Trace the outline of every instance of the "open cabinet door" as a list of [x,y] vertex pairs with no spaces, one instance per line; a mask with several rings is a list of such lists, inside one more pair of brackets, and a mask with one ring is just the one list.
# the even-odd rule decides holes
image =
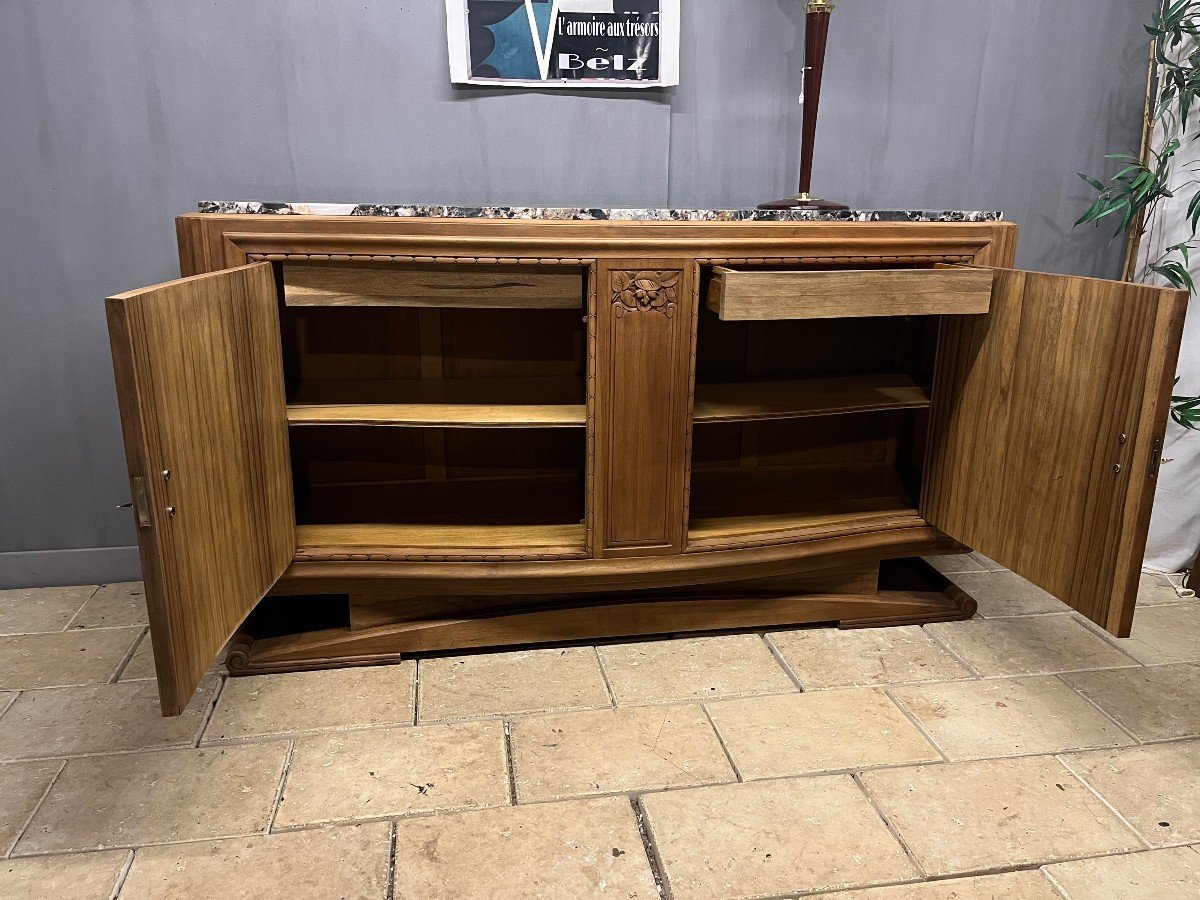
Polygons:
[[943,318],[920,512],[931,525],[1025,577],[1117,636],[1129,635],[1186,303],[1185,292],[1120,282],[997,269],[988,314]]
[[133,496],[163,715],[177,715],[185,708],[199,681],[234,630],[271,587],[295,554],[295,533],[276,289],[270,264],[264,263],[185,279],[115,296],[107,301],[108,322]]

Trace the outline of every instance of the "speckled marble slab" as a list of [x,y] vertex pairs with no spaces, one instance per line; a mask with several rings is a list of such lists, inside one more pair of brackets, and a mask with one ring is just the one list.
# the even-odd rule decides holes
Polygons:
[[704,210],[700,209],[477,207],[388,204],[278,203],[251,201],[204,201],[197,204],[200,213],[276,215],[344,216],[374,216],[408,218],[521,219],[528,220],[590,221],[599,220],[624,221],[845,221],[868,222],[1001,222],[1004,214],[993,211],[877,210],[775,210],[741,209]]

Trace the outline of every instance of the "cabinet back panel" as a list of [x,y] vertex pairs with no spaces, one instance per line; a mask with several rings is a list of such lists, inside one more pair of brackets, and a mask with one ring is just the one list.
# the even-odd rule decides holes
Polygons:
[[932,378],[933,350],[936,344],[937,317],[902,317],[745,322],[724,322],[709,310],[701,310],[697,344],[697,379],[701,382],[739,381],[776,377],[826,376],[900,372],[913,375],[916,382],[928,385]]
[[578,523],[584,516],[584,434],[581,430],[533,429],[510,430],[314,427],[292,431],[291,444],[298,521],[302,524],[351,523],[529,524],[546,523]]
[[[283,309],[282,324],[288,371],[289,400],[312,402],[402,402],[409,389],[397,382],[427,381],[434,382],[468,379],[573,379],[579,383],[577,402],[583,403],[582,384],[586,366],[585,329],[582,310],[465,310],[357,308],[288,308]],[[480,386],[480,402],[490,401],[487,384]]]

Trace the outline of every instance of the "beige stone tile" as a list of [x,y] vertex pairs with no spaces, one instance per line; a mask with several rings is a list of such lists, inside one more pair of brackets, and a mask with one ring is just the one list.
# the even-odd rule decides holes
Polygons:
[[1070,608],[1045,591],[1010,571],[954,574],[950,580],[969,594],[977,601],[979,615],[989,618],[1060,613],[1070,613]]
[[219,684],[217,676],[208,676],[200,684],[184,712],[175,718],[161,716],[156,682],[151,681],[66,687],[27,691],[21,694],[0,727],[0,759],[48,757],[190,746],[198,736]]
[[86,604],[71,623],[72,628],[130,626],[148,624],[144,584],[139,581],[102,585]]
[[427,659],[419,661],[419,720],[429,722],[520,713],[605,707],[611,704],[595,652],[590,648],[551,648],[544,649]]
[[963,762],[864,773],[861,779],[928,875],[960,874],[1004,867],[1020,866],[1140,848],[1138,839],[1099,799],[1051,756]]
[[85,603],[97,590],[96,585],[5,590],[0,591],[0,635],[22,634],[63,631]]
[[0,690],[15,690],[105,682],[110,680],[142,631],[139,627],[127,628],[93,629],[47,634],[36,634],[0,637]]
[[[130,660],[122,670],[117,682],[156,678],[156,672],[154,660],[153,635],[148,631],[138,645]],[[208,670],[211,673],[228,673],[224,664],[225,652],[224,648],[217,656]]]
[[403,820],[396,823],[395,890],[396,899],[437,898],[441,900],[566,900],[570,898],[613,897],[622,900],[657,900],[658,895],[632,808],[625,797],[616,797],[516,807]]
[[1200,665],[1180,664],[1082,673],[1071,673],[1061,676],[1065,681],[1096,704],[1142,741],[1150,741],[1200,736]]
[[0,860],[0,897],[4,900],[53,900],[58,897],[73,900],[108,900],[114,895],[119,878],[131,853],[126,850],[114,850],[106,852],[6,860]]
[[951,760],[1050,753],[1073,750],[1130,745],[1136,743],[1099,711],[1055,676],[984,680],[893,688],[893,696],[907,709]]
[[597,650],[618,705],[659,702],[716,699],[738,696],[797,691],[796,687],[759,636],[751,634],[742,634],[600,646]]
[[1147,572],[1140,574],[1137,602],[1137,606],[1149,606],[1185,603],[1188,598],[1181,598],[1165,575]]
[[1029,674],[1037,674],[1122,667],[1137,665],[1134,660],[1118,651],[1113,646],[1068,615],[1055,615],[938,623],[925,626],[926,632],[934,635],[983,677]]
[[229,678],[204,736],[204,742],[355,726],[412,725],[413,717],[415,662],[407,662],[396,665],[350,668]]
[[1074,754],[1064,757],[1065,764],[1093,788],[1130,822],[1151,846],[1162,846],[1200,841],[1200,740],[1179,743],[1161,744],[1121,750]]
[[1000,572],[1008,571],[1006,568],[978,551],[971,551],[970,555],[976,559],[983,566],[991,571]]
[[0,763],[0,858],[4,857],[10,850],[54,779],[62,768],[62,761]]
[[59,851],[134,846],[249,834],[266,830],[272,812],[289,743],[274,742],[195,750],[179,750],[70,759],[14,850],[14,855]]
[[118,682],[156,678],[156,672],[153,651],[152,633],[147,632],[138,645],[134,653],[118,678]]
[[252,897],[258,900],[298,900],[302,898],[340,898],[344,900],[382,900],[387,896],[390,864],[390,826],[387,822],[353,826],[139,849],[121,891],[121,900],[162,900],[166,898],[221,898]]
[[1041,874],[1027,871],[875,888],[820,895],[822,900],[905,900],[1062,900],[1061,896]]
[[971,673],[916,626],[841,631],[830,628],[811,629],[773,633],[769,637],[804,686],[806,691],[840,687],[873,686],[971,677]]
[[746,779],[754,779],[938,760],[942,758],[882,690],[850,689],[727,701],[708,705],[712,719],[739,772]]
[[712,900],[756,897],[877,884],[911,878],[917,874],[893,836],[849,775],[700,788],[645,795],[642,799],[648,825],[676,900]]
[[517,798],[522,802],[585,796],[594,794],[648,790],[736,781],[735,775],[702,707],[693,705],[679,706],[654,706],[566,713],[520,719],[510,724]]
[[1055,864],[1044,868],[1043,872],[1055,882],[1068,900],[1164,900],[1168,898],[1200,897],[1200,853],[1189,846]]
[[502,723],[493,721],[399,729],[375,729],[305,737],[296,741],[275,828],[502,805],[510,802]]
[[1200,602],[1187,601],[1177,605],[1139,608],[1135,613],[1131,635],[1128,639],[1109,638],[1115,645],[1137,660],[1147,665],[1200,661]]
[[949,554],[945,555],[925,557],[924,561],[941,573],[948,575],[952,574],[985,572],[994,571],[979,559],[970,554]]

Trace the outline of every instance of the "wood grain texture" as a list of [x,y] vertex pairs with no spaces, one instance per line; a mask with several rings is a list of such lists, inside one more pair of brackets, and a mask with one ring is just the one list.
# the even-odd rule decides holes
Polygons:
[[494,405],[472,404],[347,404],[343,405],[289,405],[287,409],[288,423],[293,426],[335,425],[500,428],[533,427],[586,427],[586,409],[584,405]]
[[987,268],[808,271],[748,271],[716,266],[707,297],[707,305],[725,321],[957,314],[978,314],[987,312],[992,273]]
[[224,643],[288,565],[294,553],[295,536],[275,286],[270,266],[260,264],[156,286],[108,298],[107,309],[130,475],[146,479],[152,524],[138,532],[163,714],[178,715]]
[[894,469],[885,465],[855,465],[847,466],[751,466],[693,468],[692,505],[687,537],[687,551],[721,550],[769,541],[794,540],[821,534],[906,528],[922,525],[915,503]]
[[926,407],[930,404],[930,390],[919,385],[908,375],[862,375],[804,379],[697,384],[693,415],[694,423],[751,421]]
[[592,259],[690,257],[708,265],[856,265],[930,265],[936,262],[1007,264],[1010,260],[985,257],[997,241],[1011,241],[1017,227],[1009,223],[942,223],[601,221],[414,219],[374,217],[274,216],[189,214],[177,219],[181,262],[187,274],[230,267],[254,260],[300,263],[323,262],[501,265],[531,264],[579,266]]
[[597,460],[596,519],[599,538],[596,553],[602,557],[679,552],[682,547],[682,521],[685,457],[694,271],[681,260],[642,259],[615,260],[599,267],[598,355],[600,360],[595,386],[597,409]]
[[[469,617],[539,607],[566,606],[597,599],[586,594],[514,595],[439,595],[425,596],[408,594],[397,586],[382,585],[378,589],[351,594],[349,598],[351,626],[355,630],[383,625],[451,617]],[[716,586],[702,587],[691,586],[650,591],[616,591],[604,597],[611,602],[637,602],[652,599],[698,599],[727,597],[732,593],[742,596],[762,598],[787,594],[873,594],[879,589],[879,564],[875,562],[859,563],[773,578],[744,580]]]
[[458,558],[468,558],[475,555],[503,558],[550,558],[582,556],[584,544],[584,525],[546,525],[490,526],[375,524],[352,524],[348,525],[301,525],[296,528],[296,558],[302,560],[341,559],[382,554],[401,555],[435,555],[443,553]]
[[963,547],[930,526],[916,525],[904,528],[846,534],[826,533],[788,543],[771,543],[711,553],[678,554],[604,559],[465,561],[448,566],[438,561],[397,561],[369,558],[335,561],[294,561],[271,593],[281,595],[394,591],[400,585],[407,592],[424,595],[592,593],[717,584],[787,575],[900,557],[965,552]]
[[234,644],[227,662],[232,675],[251,674],[335,665],[359,665],[393,661],[406,654],[461,648],[513,646],[611,638],[782,626],[824,622],[849,627],[860,625],[916,624],[970,618],[975,606],[958,591],[953,596],[939,591],[882,591],[865,594],[806,594],[778,596],[745,595],[679,600],[645,600],[634,603],[589,603],[550,609],[534,608],[466,618],[451,616],[358,629],[348,627],[256,640],[246,637]]
[[530,266],[496,266],[463,268],[450,266],[402,266],[361,263],[351,266],[331,264],[288,264],[283,266],[285,303],[289,306],[371,306],[464,308],[583,309],[583,270],[574,266],[540,270]]
[[1051,593],[1116,635],[1129,633],[1154,483],[1150,466],[1153,441],[1163,435],[1167,414],[1166,401],[1178,348],[1186,295],[1173,290],[1066,276],[998,270],[987,317],[945,319],[935,386],[921,512],[926,520],[956,540],[973,547]]

